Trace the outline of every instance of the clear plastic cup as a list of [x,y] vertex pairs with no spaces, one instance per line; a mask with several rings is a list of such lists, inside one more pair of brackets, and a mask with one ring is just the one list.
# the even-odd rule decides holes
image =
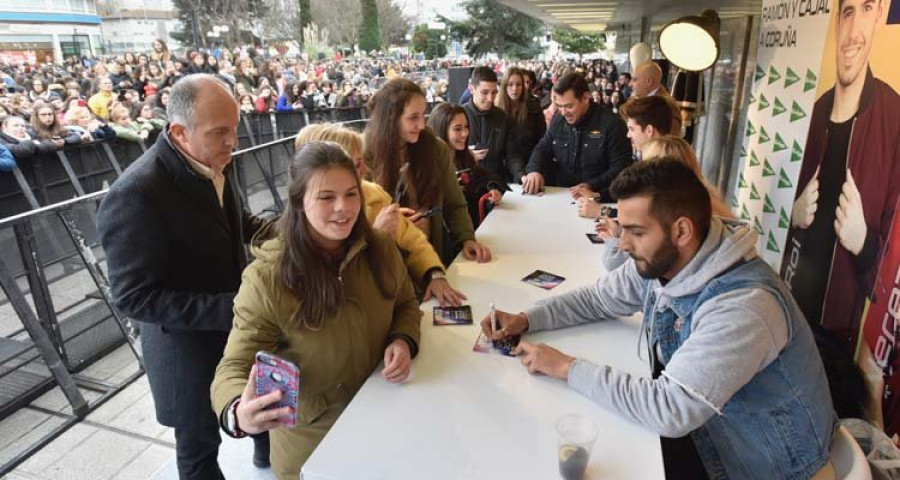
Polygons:
[[581,480],[584,476],[590,457],[593,445],[598,435],[598,430],[594,422],[587,417],[576,414],[568,414],[560,417],[556,423],[559,467],[559,472],[562,479],[567,480]]

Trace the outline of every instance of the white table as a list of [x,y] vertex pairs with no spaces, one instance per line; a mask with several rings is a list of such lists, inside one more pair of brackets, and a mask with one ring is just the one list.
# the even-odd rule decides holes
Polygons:
[[[517,312],[546,297],[595,281],[602,273],[599,245],[591,244],[584,234],[592,231],[593,222],[579,218],[565,189],[549,189],[543,197],[523,196],[517,190],[506,194],[503,202],[478,229],[478,240],[490,246],[495,260],[481,265],[459,258],[447,272],[452,284],[463,290],[476,318],[475,326],[432,326],[432,303],[423,304],[421,351],[414,361],[411,379],[403,385],[391,385],[379,376],[380,368],[372,375],[302,469],[303,479],[411,479],[559,479],[554,422],[561,414],[576,413],[590,416],[601,431],[592,453],[587,478],[653,479],[665,477],[658,435],[619,418],[569,388],[563,381],[529,374],[516,358],[472,352],[478,332],[478,321],[488,312],[492,300],[498,309]],[[527,341],[548,343],[566,353],[644,376],[650,374],[648,365],[637,357],[638,319],[630,319],[526,335]],[[519,280],[537,268],[566,277],[566,282],[548,292]]]

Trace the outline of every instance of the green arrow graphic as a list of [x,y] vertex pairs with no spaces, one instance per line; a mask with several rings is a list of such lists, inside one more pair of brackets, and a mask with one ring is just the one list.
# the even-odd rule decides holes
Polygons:
[[732,195],[731,203],[731,207],[735,209],[739,208],[738,207],[738,199],[736,194],[734,195]]
[[752,123],[748,119],[745,135],[746,137],[750,137],[756,134],[756,130]]
[[775,174],[775,173],[767,158],[764,161],[762,176],[764,177],[768,177],[776,175]]
[[754,217],[754,222],[753,220],[754,225],[754,229],[756,230],[758,234],[763,235],[763,229],[758,217]]
[[817,76],[812,70],[808,69],[806,73],[806,79],[805,77],[804,87],[803,91],[806,92],[816,87],[817,80]]
[[750,95],[749,102],[749,104],[752,104],[757,101],[756,100],[756,99],[752,92]]
[[761,111],[769,106],[770,104],[768,100],[763,93],[760,93],[759,101],[758,106],[758,110]]
[[754,75],[754,82],[757,82],[761,79],[766,76],[765,70],[759,65],[757,65],[756,68]]
[[790,223],[790,220],[783,206],[780,210],[779,220],[778,225],[779,228],[788,228]]
[[747,156],[746,149],[744,145],[742,145],[741,148],[739,156],[740,157],[742,158]]
[[773,146],[773,152],[777,152],[782,151],[787,149],[787,146],[782,137],[776,132],[775,142]]
[[760,132],[759,143],[762,144],[767,143],[770,139],[764,127],[760,126]]
[[767,245],[767,250],[777,253],[780,253],[780,249],[778,247],[777,243],[774,238],[771,232],[772,231],[768,232]]
[[770,66],[769,71],[768,84],[771,84],[781,79],[781,77],[777,70],[776,70],[774,66]]
[[764,201],[763,212],[766,213],[775,213],[774,205],[772,203],[770,198],[767,193],[764,197]]
[[793,142],[791,157],[790,162],[794,162],[802,160],[803,155],[803,149],[799,143],[795,139]]
[[741,211],[741,215],[740,215],[743,220],[748,221],[750,220],[750,218],[748,210],[746,205],[747,204],[743,205]]
[[756,154],[753,150],[751,153],[749,164],[750,167],[755,167],[760,165],[760,163]]
[[786,108],[780,100],[776,97],[774,102],[773,111],[773,116],[776,116],[786,111]]
[[785,75],[785,82],[784,87],[786,88],[798,82],[801,78],[789,67],[787,67]]
[[751,188],[750,199],[753,200],[759,200],[760,198],[756,187],[754,183],[751,183]]
[[778,188],[788,188],[792,187],[792,182],[783,168],[781,168],[779,174]]
[[790,118],[790,122],[794,122],[803,118],[807,116],[805,112],[795,100],[792,104],[792,106]]
[[740,173],[739,178],[738,188],[746,188],[747,186],[747,184],[744,178],[744,177],[743,173]]

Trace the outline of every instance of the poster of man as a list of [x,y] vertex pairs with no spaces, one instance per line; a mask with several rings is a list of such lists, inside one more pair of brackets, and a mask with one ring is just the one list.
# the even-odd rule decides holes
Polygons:
[[[821,324],[861,366],[870,387],[871,399],[866,415],[892,436],[900,426],[896,421],[886,426],[884,420],[900,416],[880,411],[894,392],[887,387],[893,374],[888,357],[896,359],[897,349],[893,340],[898,332],[895,317],[890,321],[891,346],[876,346],[875,335],[864,334],[863,319],[886,310],[900,262],[900,251],[892,255],[888,251],[900,247],[900,227],[893,227],[900,191],[900,68],[892,51],[900,42],[900,26],[887,24],[891,0],[834,0],[831,23],[823,55],[817,99],[813,111],[793,206],[781,273],[808,319]],[[872,360],[876,349],[883,358],[881,362]],[[899,295],[893,311],[900,315]]]

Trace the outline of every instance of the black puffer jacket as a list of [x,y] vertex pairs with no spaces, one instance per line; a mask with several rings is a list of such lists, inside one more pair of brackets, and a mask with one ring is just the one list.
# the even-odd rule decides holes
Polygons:
[[583,183],[587,183],[593,191],[600,193],[604,200],[609,198],[608,188],[620,171],[630,165],[632,160],[632,147],[627,135],[627,126],[621,118],[592,102],[584,116],[573,126],[568,124],[563,116],[558,114],[554,116],[546,133],[534,148],[526,169],[528,173],[537,172],[543,174],[548,185],[568,187]]

